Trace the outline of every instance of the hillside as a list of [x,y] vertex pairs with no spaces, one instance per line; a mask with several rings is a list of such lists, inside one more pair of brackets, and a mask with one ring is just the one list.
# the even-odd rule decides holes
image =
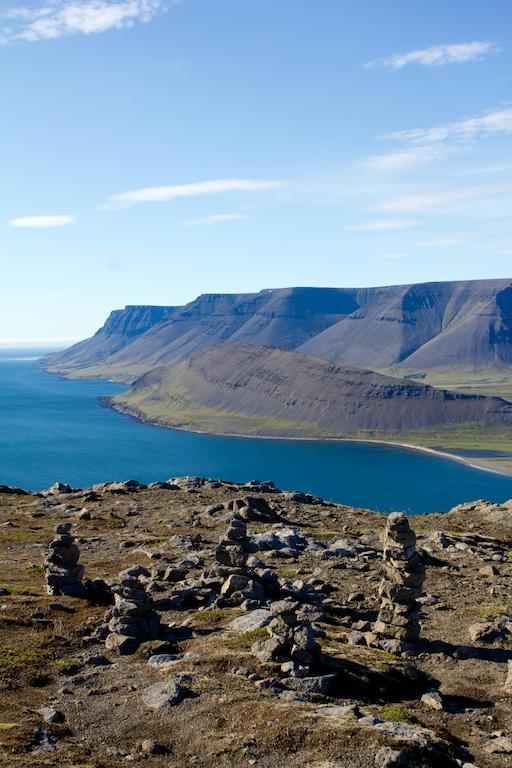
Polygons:
[[504,427],[512,424],[512,405],[498,398],[459,394],[430,387],[414,381],[395,379],[366,370],[350,368],[294,352],[265,347],[230,343],[207,348],[193,354],[176,366],[155,368],[136,380],[129,391],[113,398],[114,407],[145,419],[168,425],[208,431],[277,435],[355,435],[370,431],[396,432],[433,427],[448,429],[461,424]]
[[[46,359],[46,365],[53,370],[83,377],[104,377],[131,380],[154,367],[172,364],[203,348],[230,341],[296,350],[342,364],[399,375],[419,375],[436,383],[436,372],[441,370],[448,387],[451,374],[456,374],[456,385],[471,385],[475,372],[484,374],[478,378],[483,392],[508,394],[507,380],[512,369],[512,279],[436,283],[359,289],[315,288],[293,288],[262,291],[254,294],[205,294],[184,307],[163,310],[160,320],[152,315],[145,329],[142,323],[134,336],[123,332],[123,328],[105,326],[91,339]],[[497,382],[501,388],[493,390]]]
[[[416,575],[419,570],[423,588],[400,590],[417,596],[416,606],[392,604],[398,626],[381,624],[392,617],[379,596],[384,568],[396,587],[411,577],[408,561],[385,562],[403,555],[404,545],[386,550],[386,518],[378,513],[336,504],[302,493],[284,493],[270,483],[237,483],[193,477],[176,477],[147,486],[134,481],[107,483],[83,490],[61,484],[36,495],[0,485],[0,559],[9,566],[2,570],[0,640],[0,765],[6,768],[188,768],[277,768],[381,768],[394,766],[432,768],[505,768],[512,754],[511,659],[512,500],[497,506],[484,501],[462,504],[448,513],[411,517],[407,556]],[[418,638],[401,654],[392,635],[402,633],[406,608]],[[294,646],[286,645],[287,631],[282,613],[297,631]],[[240,556],[239,568],[224,564],[229,552]],[[60,578],[60,589],[48,583]]]

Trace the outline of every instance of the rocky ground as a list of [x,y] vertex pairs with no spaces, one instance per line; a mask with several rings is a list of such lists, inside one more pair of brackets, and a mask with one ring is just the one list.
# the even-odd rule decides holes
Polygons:
[[327,502],[301,494],[282,494],[270,484],[237,485],[185,477],[147,487],[134,483],[113,483],[82,491],[59,485],[45,493],[33,494],[0,487],[0,765],[15,767],[107,768],[130,765],[159,768],[260,766],[264,768],[364,768],[450,766],[501,768],[512,764],[512,604],[512,502],[499,506],[480,501],[456,507],[451,513],[410,518],[417,542],[399,519],[394,524],[401,537],[384,542],[386,516]]

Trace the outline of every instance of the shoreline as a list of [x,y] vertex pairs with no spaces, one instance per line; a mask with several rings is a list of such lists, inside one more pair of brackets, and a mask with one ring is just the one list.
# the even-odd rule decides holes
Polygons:
[[171,426],[138,415],[113,403],[111,397],[106,396],[99,399],[103,407],[107,407],[116,412],[129,417],[142,424],[159,427],[165,429],[201,435],[208,435],[214,437],[228,437],[242,439],[323,442],[337,442],[356,443],[379,444],[433,455],[441,458],[458,462],[477,470],[499,475],[505,477],[512,477],[512,472],[506,472],[483,465],[474,463],[474,459],[425,446],[379,439],[338,437],[300,437],[273,435],[274,436],[256,435],[222,432],[212,432],[196,429],[187,429],[183,427]]

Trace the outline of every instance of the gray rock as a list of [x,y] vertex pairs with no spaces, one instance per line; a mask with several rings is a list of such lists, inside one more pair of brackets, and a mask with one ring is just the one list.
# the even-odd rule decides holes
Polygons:
[[183,700],[191,695],[190,690],[175,680],[171,680],[167,682],[158,683],[151,686],[144,691],[142,697],[143,702],[149,709],[158,709],[166,707],[172,707],[180,704]]
[[388,746],[384,746],[375,754],[375,768],[412,768],[412,764],[408,756],[402,751]]
[[244,615],[237,617],[228,624],[228,629],[239,632],[249,632],[266,626],[270,623],[271,617],[270,611],[266,609],[256,609]]
[[444,707],[442,698],[441,694],[437,691],[433,691],[425,693],[421,697],[421,701],[428,707],[433,710],[442,711]]

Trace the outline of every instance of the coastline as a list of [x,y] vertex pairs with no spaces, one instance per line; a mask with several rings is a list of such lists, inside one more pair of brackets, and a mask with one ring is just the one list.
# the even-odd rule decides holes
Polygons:
[[501,471],[493,467],[487,466],[483,458],[481,463],[474,463],[479,459],[465,457],[458,454],[429,447],[402,442],[380,439],[365,438],[289,436],[283,435],[254,435],[226,432],[218,432],[187,428],[167,425],[157,420],[152,420],[119,405],[113,402],[111,397],[99,398],[102,406],[107,407],[138,422],[143,424],[181,432],[187,432],[195,434],[244,439],[321,442],[339,442],[377,444],[418,452],[425,453],[464,464],[474,469],[506,477],[512,477],[512,472]]

